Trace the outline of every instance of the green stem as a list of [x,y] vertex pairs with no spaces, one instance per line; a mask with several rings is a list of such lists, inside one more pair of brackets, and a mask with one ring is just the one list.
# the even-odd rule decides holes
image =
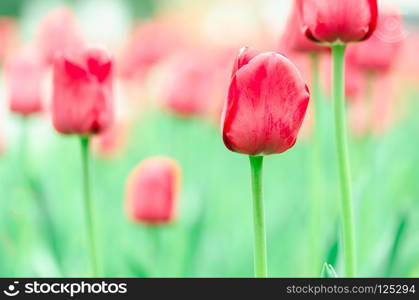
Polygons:
[[318,271],[321,267],[320,241],[318,236],[322,236],[320,232],[321,231],[320,224],[321,217],[322,195],[323,180],[321,155],[322,153],[322,134],[323,110],[320,93],[319,66],[319,53],[315,52],[310,53],[311,73],[311,87],[312,103],[314,103],[315,121],[314,119],[315,125],[313,137],[313,146],[310,152],[311,163],[311,181],[310,214],[310,225],[309,234],[310,248],[309,255],[310,261],[309,265],[310,276],[314,276],[318,274]]
[[82,173],[84,201],[86,220],[86,226],[88,242],[90,260],[91,266],[91,273],[93,277],[98,277],[99,275],[98,263],[97,259],[96,242],[94,230],[93,212],[90,186],[89,173],[89,137],[82,136],[80,137],[81,145],[82,167],[83,168]]
[[255,277],[267,277],[267,261],[266,238],[264,212],[262,190],[262,178],[263,160],[263,156],[249,156],[250,161],[252,182],[253,200],[254,233],[254,267]]
[[21,130],[19,140],[18,160],[16,164],[20,170],[20,182],[22,194],[19,194],[21,200],[17,214],[18,230],[19,230],[16,242],[17,254],[14,272],[15,272],[15,276],[21,276],[20,272],[25,269],[25,257],[27,257],[30,241],[29,241],[28,205],[29,187],[27,177],[28,170],[27,166],[28,130],[28,122],[27,117],[21,117]]
[[343,234],[343,247],[345,267],[345,277],[355,277],[355,263],[354,230],[353,221],[351,187],[350,168],[348,148],[346,121],[344,91],[344,67],[345,45],[332,45],[333,71],[333,77],[332,92],[334,108],[335,122],[335,128],[339,177],[340,181],[341,201],[342,226]]
[[21,122],[20,146],[19,153],[20,164],[22,177],[22,181],[26,189],[27,185],[27,174],[28,172],[27,167],[28,135],[28,121],[27,117],[22,117]]

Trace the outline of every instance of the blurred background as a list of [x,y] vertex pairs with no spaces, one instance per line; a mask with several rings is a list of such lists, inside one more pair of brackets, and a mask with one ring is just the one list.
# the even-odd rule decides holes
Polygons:
[[[73,0],[1,0],[0,9],[0,276],[85,276],[88,269],[81,189],[79,144],[75,137],[59,135],[52,127],[49,110],[51,95],[51,52],[77,37],[91,44],[105,45],[115,58],[114,98],[116,119],[113,127],[93,140],[92,147],[93,159],[91,168],[100,259],[104,276],[123,277],[129,276],[210,277],[252,276],[252,224],[250,174],[247,157],[229,152],[222,143],[219,121],[235,56],[242,46],[250,46],[262,51],[281,51],[296,63],[310,87],[312,81],[308,55],[291,49],[284,38],[293,4],[292,0]],[[379,1],[380,5],[394,8],[402,18],[401,24],[389,20],[386,26],[398,32],[396,39],[384,40],[394,46],[385,67],[372,70],[358,62],[357,70],[347,73],[348,116],[359,276],[419,276],[419,154],[419,121],[417,117],[419,89],[419,5],[416,0]],[[284,154],[266,157],[265,162],[265,189],[269,272],[271,276],[291,277],[320,276],[324,261],[330,264],[341,274],[341,259],[338,186],[330,100],[330,57],[326,52],[320,58],[322,90],[319,101],[323,119],[315,121],[313,106],[309,109],[296,146]],[[177,219],[174,223],[156,228],[132,223],[124,212],[125,179],[137,164],[149,156],[170,156],[179,162],[183,173]],[[26,131],[22,130],[22,117],[9,109],[9,98],[12,89],[7,69],[17,53],[24,53],[42,66],[37,84],[22,75],[19,87],[40,93],[43,109],[27,118]],[[30,189],[21,185],[21,149],[22,135],[27,137],[27,162],[31,179]],[[366,51],[371,58],[381,53],[374,48]]]

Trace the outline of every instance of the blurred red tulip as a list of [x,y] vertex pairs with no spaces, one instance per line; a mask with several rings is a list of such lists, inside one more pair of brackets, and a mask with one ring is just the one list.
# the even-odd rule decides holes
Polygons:
[[7,81],[7,86],[9,97],[9,107],[12,112],[24,115],[29,115],[42,111],[42,83],[44,67],[39,57],[35,53],[27,51],[20,51],[7,59],[5,66],[5,73]]
[[123,150],[126,143],[126,133],[128,125],[121,121],[114,124],[105,130],[94,137],[91,144],[95,153],[101,157],[109,159],[114,158],[120,155]]
[[0,133],[0,155],[1,155],[5,152],[6,146],[5,140],[4,136]]
[[349,122],[351,130],[353,136],[360,139],[364,137],[368,134],[370,127],[371,123],[369,120],[369,116],[370,118],[368,103],[361,98],[357,98],[352,101],[350,105],[348,115],[349,113]]
[[0,61],[1,63],[13,47],[15,42],[16,32],[16,25],[14,19],[13,19],[9,17],[0,17]]
[[99,48],[80,48],[82,49],[57,56],[54,66],[53,107],[52,106],[53,122],[55,129],[64,134],[72,134],[87,135],[101,132],[107,128],[113,121],[113,108],[112,104],[113,100],[112,87],[113,75],[112,69],[113,63],[109,55],[103,50]]
[[297,0],[302,18],[303,26],[303,30],[306,36],[312,40],[317,42],[332,43],[344,43],[361,41],[367,39],[374,31],[376,27],[378,13],[377,4],[377,0],[348,0],[342,1],[338,0]]
[[165,107],[171,112],[181,117],[201,116],[208,112],[212,105],[211,101],[214,90],[215,71],[213,66],[209,59],[205,54],[197,53],[194,51],[186,51],[175,56],[171,61],[170,68],[165,85],[163,99]]
[[401,14],[396,10],[381,12],[378,21],[377,28],[373,35],[368,40],[363,43],[356,44],[349,47],[348,52],[353,58],[353,63],[365,71],[369,71],[384,72],[388,71],[397,59],[397,54],[404,38],[404,33]]
[[151,225],[156,225],[169,223],[173,221],[175,217],[180,181],[180,168],[176,161],[169,158],[159,157],[153,157],[145,160],[138,165],[131,173],[128,178],[126,188],[126,211],[129,217],[135,222],[144,223]]
[[397,98],[394,88],[395,86],[392,81],[393,77],[386,75],[377,76],[376,85],[372,86],[371,95],[371,99],[367,99],[370,101],[365,101],[364,97],[359,96],[351,102],[349,118],[353,135],[358,138],[362,138],[370,134],[381,135],[390,129],[397,119],[401,104],[400,99]]
[[52,11],[41,21],[37,37],[38,41],[39,47],[47,64],[52,64],[55,56],[66,51],[72,50],[81,46],[82,40],[77,27],[76,21],[72,12],[72,11],[64,7]]
[[409,31],[409,32],[401,46],[400,52],[394,65],[395,70],[397,73],[397,77],[400,81],[399,85],[405,87],[407,83],[411,88],[417,89],[418,87],[417,82],[419,66],[419,61],[417,58],[419,51],[419,31]]
[[273,52],[258,54],[247,48],[243,48],[238,55],[231,80],[227,101],[225,103],[222,120],[222,129],[224,143],[229,150],[250,155],[271,154],[284,152],[295,144],[298,132],[303,121],[309,100],[309,92],[298,70],[292,62],[282,55]]
[[136,78],[143,79],[153,65],[154,65],[173,52],[179,42],[178,34],[174,28],[158,21],[150,21],[139,26],[131,37],[122,53],[120,65],[120,73],[122,77],[130,79]]
[[302,23],[300,14],[298,13],[298,9],[295,1],[290,15],[287,22],[283,35],[280,42],[280,50],[286,53],[291,52],[311,52],[328,51],[328,48],[317,44],[307,38],[302,31]]

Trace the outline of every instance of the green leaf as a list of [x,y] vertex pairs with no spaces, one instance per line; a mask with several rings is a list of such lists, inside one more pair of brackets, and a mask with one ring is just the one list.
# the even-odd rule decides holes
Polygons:
[[400,220],[396,230],[391,250],[390,251],[387,260],[386,272],[386,276],[389,277],[393,275],[394,273],[394,267],[395,263],[397,260],[403,240],[403,237],[405,233],[408,218],[407,214],[403,214],[400,218]]
[[332,265],[325,262],[322,269],[321,273],[321,277],[324,278],[337,278],[338,276]]

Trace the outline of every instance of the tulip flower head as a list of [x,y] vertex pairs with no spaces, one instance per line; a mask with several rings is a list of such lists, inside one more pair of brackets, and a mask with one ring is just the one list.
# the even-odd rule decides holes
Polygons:
[[169,223],[174,221],[180,181],[180,168],[176,161],[169,158],[159,157],[153,157],[145,160],[138,165],[131,173],[128,178],[126,189],[126,211],[129,217],[136,222],[152,225],[159,225]]
[[9,107],[12,112],[26,116],[42,111],[42,81],[44,68],[40,58],[34,53],[26,51],[21,51],[7,58],[5,67],[5,71],[7,79],[7,85],[9,97]]
[[54,64],[53,98],[52,113],[54,126],[58,132],[65,134],[71,134],[86,135],[99,133],[106,129],[113,122],[112,91],[112,70],[113,62],[107,52],[99,48],[81,48],[76,51],[72,51],[61,55],[58,55]]
[[295,65],[287,58],[277,53],[258,53],[254,50],[244,47],[240,52],[235,62],[227,100],[224,107],[222,119],[222,131],[224,143],[229,150],[253,156],[281,153],[289,149],[295,144],[298,132],[303,121],[309,100],[309,93],[308,89]]
[[347,0],[343,1],[339,0],[297,0],[303,24],[303,31],[308,38],[316,42],[331,44],[345,44],[345,43],[362,41],[370,37],[376,28],[378,13],[377,4],[377,0]]

